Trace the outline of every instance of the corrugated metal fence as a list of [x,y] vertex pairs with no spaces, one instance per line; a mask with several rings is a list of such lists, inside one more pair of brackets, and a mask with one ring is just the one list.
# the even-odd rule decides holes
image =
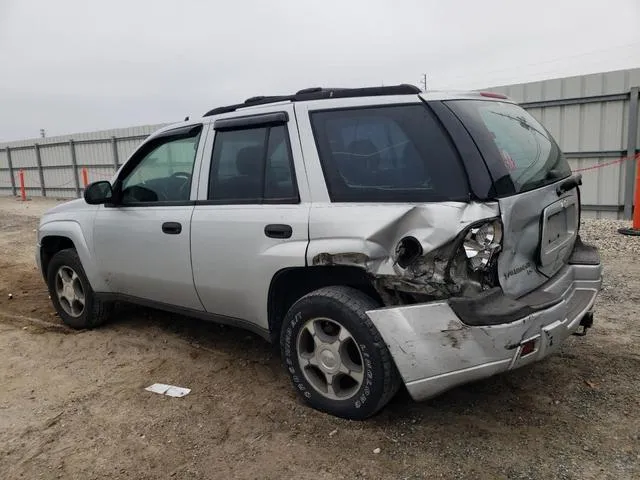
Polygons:
[[23,171],[26,192],[28,196],[47,196],[59,198],[73,198],[81,196],[83,188],[81,170],[86,167],[89,182],[111,178],[119,166],[125,161],[144,138],[164,124],[136,127],[29,140],[0,145],[0,195],[19,195],[19,172]]
[[[517,101],[544,124],[559,142],[573,169],[583,172],[582,204],[586,214],[599,217],[620,217],[631,218],[636,162],[620,160],[625,157],[632,158],[637,154],[640,143],[638,128],[638,87],[640,83],[640,69],[633,69],[498,87],[487,89],[505,94]],[[82,191],[81,168],[88,168],[89,181],[109,179],[120,164],[125,161],[142,139],[162,125],[151,125],[139,127],[23,141],[0,145],[0,194],[16,194],[18,190],[18,171],[23,169],[28,196],[79,197]]]
[[522,105],[547,128],[559,143],[574,171],[580,171],[583,176],[581,201],[586,216],[621,218],[630,218],[632,211],[636,162],[634,158],[640,150],[640,133],[638,129],[638,88],[640,84],[640,68],[491,88],[489,90],[505,94]]

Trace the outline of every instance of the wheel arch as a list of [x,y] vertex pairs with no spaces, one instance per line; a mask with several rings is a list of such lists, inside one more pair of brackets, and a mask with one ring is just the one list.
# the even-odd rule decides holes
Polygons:
[[38,234],[40,247],[38,253],[43,274],[46,278],[48,264],[55,253],[66,248],[74,248],[79,257],[86,275],[94,291],[99,292],[108,292],[110,291],[103,277],[99,272],[95,257],[88,243],[80,224],[74,221],[55,221],[41,225]]
[[383,303],[373,284],[371,277],[362,268],[351,266],[337,266],[330,266],[292,267],[278,271],[272,278],[268,294],[268,322],[271,339],[274,344],[278,344],[281,327],[284,317],[289,309],[294,303],[305,295],[320,288],[331,286],[348,286],[356,289],[371,297],[379,304]]
[[42,275],[46,278],[49,264],[55,254],[62,250],[72,248],[77,250],[72,239],[67,236],[57,235],[46,235],[40,239],[40,250],[39,250],[41,270]]

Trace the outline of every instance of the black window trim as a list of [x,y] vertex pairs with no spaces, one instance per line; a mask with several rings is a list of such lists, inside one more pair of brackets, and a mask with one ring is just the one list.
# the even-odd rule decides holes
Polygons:
[[[362,105],[352,105],[334,108],[323,108],[308,110],[309,120],[311,127],[317,154],[323,173],[325,183],[329,197],[331,203],[344,203],[351,204],[360,202],[367,203],[437,203],[439,200],[427,202],[417,202],[401,198],[402,194],[398,195],[397,199],[387,201],[383,199],[371,202],[358,199],[345,199],[335,200],[332,190],[333,183],[328,179],[331,173],[327,171],[325,164],[322,160],[320,154],[319,136],[315,125],[312,118],[314,114],[319,113],[339,111],[347,111],[401,107],[421,105],[428,110],[435,121],[447,137],[457,158],[465,177],[465,184],[470,195],[472,191],[469,177],[462,158],[461,153],[458,149],[454,140],[446,127],[437,114],[430,107],[427,103],[419,97],[414,101],[397,103],[393,103]],[[468,195],[463,198],[450,198],[445,201],[458,201],[468,203],[470,199]]]
[[218,119],[214,121],[214,130],[219,131],[229,131],[255,128],[282,125],[286,124],[289,120],[288,113],[285,111],[260,114]]
[[[113,201],[105,204],[105,207],[114,208],[153,207],[180,206],[189,206],[194,204],[194,200],[178,201],[141,202],[133,203],[122,203],[121,198],[122,193],[121,189],[123,180],[129,175],[146,156],[150,151],[161,145],[172,141],[194,137],[201,135],[204,127],[204,123],[198,123],[179,127],[167,130],[156,135],[141,145],[135,152],[132,158],[124,164],[115,181],[112,187],[113,191]],[[200,136],[198,147],[199,148],[202,141],[202,136]],[[197,162],[197,158],[194,158],[194,167]],[[192,172],[192,181],[191,185],[193,185],[193,174],[195,168]]]
[[[213,126],[216,131],[209,161],[209,175],[207,181],[207,191],[205,200],[197,200],[197,205],[274,205],[288,205],[301,203],[299,192],[296,172],[288,126],[288,116],[287,112],[276,112],[276,114],[284,114],[286,121],[275,123],[261,123],[249,124],[243,123],[233,128],[217,129],[215,125]],[[262,174],[262,198],[226,199],[210,199],[211,182],[214,171],[214,164],[213,157],[215,150],[215,144],[218,140],[218,134],[231,131],[238,131],[254,129],[266,128],[265,150],[263,160],[264,168]],[[278,126],[284,126],[286,147],[289,154],[289,160],[294,190],[294,196],[287,198],[274,198],[265,199],[264,196],[266,176],[266,163],[268,152],[268,144],[271,133],[271,129]],[[251,117],[264,117],[271,114],[265,114],[263,115],[255,115]],[[248,117],[234,117],[235,119]]]
[[458,151],[459,157],[462,161],[469,185],[470,191],[475,199],[483,201],[494,199],[496,195],[492,178],[488,167],[475,141],[464,125],[460,120],[443,101],[439,100],[433,101],[424,101],[438,119],[444,129],[450,137],[455,149]]

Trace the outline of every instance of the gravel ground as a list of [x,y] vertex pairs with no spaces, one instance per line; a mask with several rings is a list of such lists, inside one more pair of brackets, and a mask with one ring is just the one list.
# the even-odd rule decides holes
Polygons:
[[[605,267],[604,289],[596,304],[595,325],[586,337],[570,337],[559,353],[542,362],[452,390],[428,402],[415,403],[402,391],[381,414],[365,422],[344,421],[311,410],[299,402],[272,348],[262,340],[245,332],[140,308],[120,309],[111,323],[95,331],[72,332],[60,324],[51,307],[42,278],[33,265],[33,246],[36,217],[48,203],[34,202],[27,205],[0,198],[0,379],[0,478],[142,479],[147,478],[279,478],[350,479],[356,478],[591,479],[640,479],[640,351],[636,326],[640,311],[640,238],[619,236],[617,229],[627,223],[605,220],[585,221],[581,227],[584,240],[599,245]],[[193,388],[187,397],[175,399],[145,392],[143,388],[158,381]]]

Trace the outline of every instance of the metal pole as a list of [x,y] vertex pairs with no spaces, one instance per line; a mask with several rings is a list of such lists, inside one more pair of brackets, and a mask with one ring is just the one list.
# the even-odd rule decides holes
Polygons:
[[15,181],[11,155],[11,151],[10,147],[7,147],[6,150],[9,172],[11,181],[12,195],[16,196],[17,191],[16,190],[16,185]]
[[39,176],[40,182],[41,195],[46,198],[46,191],[43,171],[39,144],[35,143],[34,145]]
[[[636,152],[636,140],[638,132],[638,100],[640,87],[632,87],[630,91],[629,111],[628,122],[627,158],[625,176],[624,218],[628,220],[632,219],[634,193],[635,173],[636,163],[634,159]],[[635,208],[640,208],[637,204]]]
[[119,166],[118,157],[117,144],[117,140],[115,136],[112,136],[111,139],[112,150],[113,160],[114,170],[117,171]]
[[71,156],[72,168],[73,172],[72,173],[74,182],[74,186],[76,191],[76,196],[79,198],[81,195],[80,186],[77,169],[77,162],[75,148],[73,140],[69,140],[69,145]]
[[425,72],[422,76],[422,78],[421,82],[423,86],[423,91],[426,92],[427,90],[427,76]]

